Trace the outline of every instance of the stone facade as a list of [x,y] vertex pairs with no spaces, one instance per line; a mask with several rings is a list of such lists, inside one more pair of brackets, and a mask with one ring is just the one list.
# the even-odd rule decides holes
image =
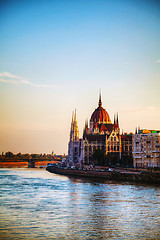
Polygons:
[[133,133],[128,134],[126,133],[125,133],[121,135],[121,146],[122,144],[121,153],[121,166],[126,167],[131,167],[133,166],[133,162],[132,147],[132,143]]
[[98,108],[93,112],[91,117],[89,127],[87,122],[86,122],[83,134],[83,139],[79,139],[78,124],[77,126],[76,113],[72,117],[71,130],[68,151],[68,166],[75,165],[81,166],[83,164],[92,164],[92,156],[96,149],[102,149],[105,155],[110,154],[118,159],[122,158],[121,157],[121,140],[118,116],[114,116],[114,123],[111,123],[110,117],[106,110],[102,106],[101,95],[100,93],[99,99]]
[[138,133],[133,135],[133,159],[134,167],[142,168],[153,167],[160,167],[160,131],[150,130],[140,130]]

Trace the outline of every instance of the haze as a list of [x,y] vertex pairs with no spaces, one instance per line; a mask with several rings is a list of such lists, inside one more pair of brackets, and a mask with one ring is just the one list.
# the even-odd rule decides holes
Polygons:
[[102,97],[102,106],[107,110],[113,122],[114,113],[118,112],[121,131],[128,132],[134,132],[136,127],[160,130],[160,2],[152,0],[127,0],[114,1],[110,0],[80,1],[48,1],[13,0],[15,1],[0,0],[0,6],[0,110],[0,152],[11,151],[15,153],[49,153],[53,151],[58,154],[67,153],[72,112],[76,107],[80,136],[82,137],[85,120],[90,118],[93,111],[98,105],[99,90],[101,87]]

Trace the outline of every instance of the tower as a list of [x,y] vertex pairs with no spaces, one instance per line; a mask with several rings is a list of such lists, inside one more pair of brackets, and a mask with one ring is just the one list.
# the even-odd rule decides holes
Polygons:
[[72,113],[72,118],[70,134],[70,138],[68,146],[68,166],[79,166],[81,163],[80,157],[81,151],[81,140],[79,138],[79,132],[77,118],[76,113],[76,109],[75,112]]

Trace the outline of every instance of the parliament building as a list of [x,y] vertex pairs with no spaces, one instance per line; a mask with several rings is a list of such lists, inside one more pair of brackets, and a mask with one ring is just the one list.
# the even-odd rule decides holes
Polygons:
[[98,106],[92,114],[88,126],[88,122],[86,122],[83,134],[83,138],[79,138],[79,133],[77,120],[76,115],[76,111],[72,114],[72,118],[70,134],[70,138],[68,146],[68,157],[67,166],[72,167],[70,166],[80,167],[85,164],[93,164],[93,155],[96,150],[102,150],[106,156],[108,155],[117,159],[118,162],[121,158],[121,138],[119,125],[118,114],[114,117],[114,123],[112,123],[110,117],[108,113],[102,106],[101,94],[100,92]]

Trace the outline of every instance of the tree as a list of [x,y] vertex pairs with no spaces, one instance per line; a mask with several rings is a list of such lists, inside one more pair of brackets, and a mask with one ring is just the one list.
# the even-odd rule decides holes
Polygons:
[[15,155],[11,152],[6,152],[5,156],[9,158],[11,158]]
[[105,166],[106,160],[106,156],[103,150],[99,149],[96,149],[93,154],[92,156],[92,160],[95,165],[104,166]]
[[106,157],[106,165],[109,166],[115,167],[120,165],[120,163],[119,154],[113,153],[108,153]]
[[22,154],[20,153],[18,153],[17,156],[18,158],[22,158]]

